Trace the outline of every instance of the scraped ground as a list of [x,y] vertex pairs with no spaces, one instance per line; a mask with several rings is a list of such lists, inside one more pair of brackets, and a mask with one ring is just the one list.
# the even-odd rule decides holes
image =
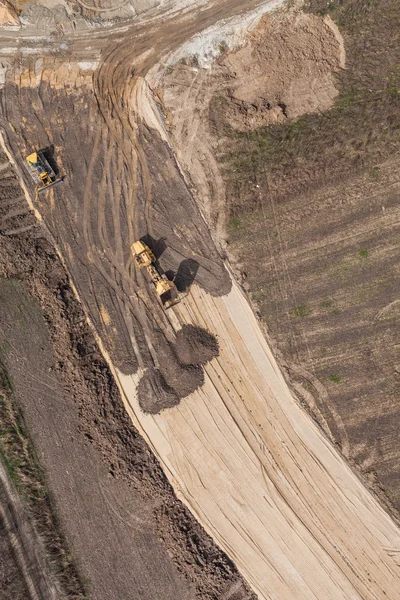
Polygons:
[[[3,234],[0,238],[0,342],[2,367],[7,369],[12,388],[7,392],[16,408],[23,411],[25,423],[46,476],[59,526],[57,532],[52,531],[54,516],[45,511],[43,520],[43,489],[31,490],[28,514],[39,530],[52,579],[57,578],[63,594],[83,599],[83,591],[76,583],[68,566],[72,556],[85,585],[85,592],[97,600],[105,600],[137,597],[148,598],[230,598],[233,592],[239,600],[254,598],[231,562],[217,547],[174,495],[154,457],[131,423],[110,373],[99,351],[80,305],[75,298],[64,270],[45,231],[37,226],[20,187],[5,155],[1,154],[3,169],[0,174],[0,221]],[[2,590],[5,599],[27,597],[23,582],[19,577],[5,537],[0,548],[2,560]],[[27,479],[31,474],[18,454],[14,460],[20,478]],[[33,579],[40,582],[43,575],[31,565]],[[6,429],[1,434],[2,451],[7,450]],[[66,537],[68,545],[60,548],[60,534]]]
[[[295,599],[397,599],[400,579],[395,557],[400,547],[399,530],[291,395],[244,297],[228,275],[174,156],[169,137],[151,95],[143,95],[144,85],[141,76],[189,37],[229,12],[239,11],[253,3],[220,2],[201,12],[198,21],[187,19],[164,23],[161,28],[139,30],[133,40],[131,29],[105,51],[94,79],[94,94],[89,85],[78,90],[66,81],[63,89],[45,80],[18,89],[22,70],[35,71],[34,60],[22,60],[9,71],[3,95],[3,110],[8,122],[7,136],[16,157],[29,147],[28,137],[35,136],[42,146],[54,140],[59,164],[68,175],[63,184],[35,202],[35,207],[56,240],[84,304],[107,351],[110,365],[123,391],[127,411],[160,460],[178,495],[235,563],[260,598]],[[161,374],[164,354],[172,347],[183,324],[199,326],[217,337],[220,355],[202,366],[205,384],[172,407],[154,415],[144,413],[139,406],[138,383],[150,367]],[[128,243],[145,233],[157,242],[165,234],[167,249],[160,258],[165,269],[177,272],[184,261],[199,264],[188,295],[177,308],[164,314],[155,300],[153,291],[130,265]],[[180,532],[181,512],[163,522],[165,535]],[[193,538],[202,566],[211,551]],[[32,115],[23,127],[24,115]],[[226,594],[235,594],[234,586]]]

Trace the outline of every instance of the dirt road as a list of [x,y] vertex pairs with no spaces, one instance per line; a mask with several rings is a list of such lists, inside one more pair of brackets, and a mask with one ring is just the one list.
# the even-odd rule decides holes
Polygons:
[[[64,184],[34,204],[55,239],[90,318],[102,340],[123,391],[129,413],[161,461],[178,495],[236,564],[261,599],[399,599],[400,577],[395,558],[400,548],[400,532],[292,397],[245,299],[227,273],[176,162],[156,106],[152,109],[152,127],[147,123],[150,99],[143,103],[143,75],[190,36],[223,17],[260,3],[229,1],[221,1],[196,15],[130,29],[103,52],[92,90],[90,81],[62,78],[59,70],[24,59],[9,70],[3,96],[3,114],[7,117],[9,142],[16,156],[25,153],[33,139],[42,146],[54,142],[62,170],[68,174]],[[154,299],[153,290],[132,267],[128,244],[145,233],[157,241],[167,237],[167,249],[161,257],[162,266],[177,273],[188,259],[196,265],[195,284],[180,306],[165,315]],[[185,322],[200,325],[218,336],[220,356],[204,367],[204,385],[179,387],[188,374],[178,361],[169,369],[165,364],[174,353],[175,334]],[[149,367],[158,371],[182,402],[156,416],[145,415],[139,408],[136,390],[138,381]],[[73,41],[75,51],[78,56],[80,40]]]

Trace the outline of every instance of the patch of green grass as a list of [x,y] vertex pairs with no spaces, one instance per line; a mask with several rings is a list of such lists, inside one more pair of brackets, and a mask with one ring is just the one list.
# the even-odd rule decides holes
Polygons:
[[294,308],[294,313],[296,317],[300,317],[302,318],[308,316],[310,313],[310,311],[306,304],[302,304],[304,305],[299,305]]
[[338,9],[338,3],[333,1],[329,1],[327,5],[319,10],[319,14],[322,16],[332,13]]
[[0,385],[2,389],[6,392],[10,392],[13,390],[13,386],[12,381],[7,369],[6,365],[0,359]]
[[12,379],[10,377],[5,360],[6,361],[7,354],[10,348],[10,346],[7,340],[3,340],[0,344],[0,387],[6,392],[10,393],[13,389]]
[[251,296],[252,301],[257,302],[257,303],[262,301],[263,300],[265,296],[265,292],[264,288],[260,288],[258,291],[252,293]]
[[325,300],[321,302],[321,307],[326,308],[330,308],[332,306],[333,302],[332,300]]
[[368,250],[364,249],[362,249],[361,251],[360,249],[359,256],[362,258],[367,258],[368,256]]
[[341,377],[339,375],[335,374],[330,374],[329,376],[329,380],[335,383],[339,383],[341,381]]
[[391,99],[396,100],[400,100],[400,71],[396,72],[398,73],[393,73],[389,76],[387,81],[386,90]]
[[14,484],[16,488],[19,488],[19,478],[18,473],[19,465],[18,461],[11,457],[7,452],[5,448],[1,442],[0,445],[0,459],[8,473],[10,478]]
[[233,217],[229,220],[228,224],[228,228],[232,230],[233,229],[237,229],[241,226],[242,222],[240,218],[236,217]]
[[349,88],[342,91],[337,100],[335,105],[335,109],[340,112],[345,111],[349,109],[355,105],[360,99],[360,92],[353,88]]
[[8,341],[4,339],[4,340],[0,342],[0,358],[4,360],[5,359],[10,348],[10,345]]
[[380,179],[381,177],[381,172],[380,167],[376,166],[369,171],[369,172],[371,179],[375,180],[376,181]]

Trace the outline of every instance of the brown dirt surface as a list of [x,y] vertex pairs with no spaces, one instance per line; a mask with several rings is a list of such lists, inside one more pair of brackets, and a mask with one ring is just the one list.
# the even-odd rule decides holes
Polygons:
[[[23,577],[22,577],[15,559],[3,522],[0,519],[0,600],[27,600],[27,591]],[[0,498],[0,502],[4,501]]]
[[[38,208],[61,250],[81,297],[86,298],[89,316],[114,363],[124,373],[134,373],[138,367],[158,367],[162,356],[169,354],[168,321],[160,305],[149,308],[154,300],[154,289],[144,274],[136,270],[129,252],[130,243],[144,236],[148,236],[150,245],[163,247],[157,254],[161,267],[177,280],[177,288],[185,292],[194,281],[215,295],[229,292],[230,279],[213,245],[208,230],[179,170],[172,152],[156,133],[152,136],[144,127],[139,129],[140,143],[145,150],[146,176],[138,180],[138,190],[130,190],[131,181],[128,174],[136,162],[130,140],[126,150],[118,151],[114,137],[110,135],[102,115],[104,99],[97,100],[92,91],[78,78],[76,87],[68,86],[59,90],[61,68],[56,69],[56,85],[51,87],[45,75],[39,80],[34,77],[34,62],[23,69],[15,69],[14,80],[27,70],[32,74],[23,80],[32,83],[32,87],[24,87],[24,94],[20,96],[17,85],[10,84],[5,93],[9,121],[18,121],[18,132],[14,139],[21,147],[23,155],[27,153],[30,140],[35,139],[44,147],[50,144],[42,124],[54,110],[52,138],[60,171],[69,174],[54,191],[54,200],[38,201]],[[183,384],[186,371],[174,380],[179,384],[176,393],[182,398],[184,388],[192,390],[193,386]],[[154,330],[161,330],[157,343],[152,345],[150,338]],[[65,127],[65,122],[74,123],[75,127]],[[38,105],[43,108],[42,118],[38,112]],[[22,104],[13,100],[24,97]],[[75,151],[79,139],[80,153]],[[194,378],[199,386],[199,375]],[[21,128],[22,116],[26,122]],[[91,157],[90,162],[82,157]]]
[[[1,342],[7,346],[6,364],[13,386],[13,400],[23,411],[26,424],[45,472],[61,528],[72,548],[90,595],[97,599],[130,598],[132,593],[143,598],[230,598],[238,589],[243,599],[253,598],[233,565],[204,532],[188,511],[179,503],[154,457],[131,423],[110,373],[99,351],[80,305],[73,294],[63,267],[41,228],[32,228],[32,216],[24,205],[24,200],[12,172],[8,170],[1,174],[12,194],[1,196],[1,215],[14,234],[0,236],[0,276],[17,280],[17,284],[7,283],[0,313]],[[10,204],[20,206],[20,214],[10,217]],[[174,520],[179,513],[179,524]]]
[[185,325],[178,331],[176,339],[176,350],[179,361],[183,364],[205,364],[219,354],[218,342],[215,336],[201,327],[190,325]]
[[326,110],[332,106],[338,92],[335,86],[334,73],[345,66],[345,55],[342,37],[337,27],[329,16],[323,18],[298,12],[277,16],[266,16],[250,36],[247,44],[236,52],[230,53],[220,62],[228,68],[231,79],[227,93],[229,98],[225,119],[235,130],[244,131],[297,117],[303,114]]
[[400,255],[397,241],[399,212],[398,197],[400,186],[398,171],[400,162],[398,158],[379,165],[379,179],[371,170],[342,184],[326,187],[312,194],[298,195],[276,205],[264,187],[260,186],[263,203],[262,211],[240,216],[240,220],[232,221],[229,233],[230,251],[237,257],[255,308],[268,325],[268,333],[275,341],[288,375],[298,395],[327,433],[340,447],[343,453],[363,474],[375,491],[384,492],[392,510],[399,515],[400,505],[399,448],[399,432],[397,427],[399,390],[397,338],[399,334],[398,295],[395,283],[399,276]]
[[6,0],[0,0],[0,26],[5,25],[20,25],[17,13],[14,7],[11,3]]

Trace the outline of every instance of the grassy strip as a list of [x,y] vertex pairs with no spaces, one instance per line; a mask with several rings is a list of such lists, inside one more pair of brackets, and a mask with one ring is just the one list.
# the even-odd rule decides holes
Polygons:
[[0,354],[0,457],[17,491],[22,499],[33,524],[43,541],[46,552],[46,565],[60,583],[65,597],[81,600],[87,599],[81,578],[74,563],[74,557],[69,549],[65,540],[60,533],[60,528],[54,508],[53,500],[46,482],[46,476],[41,466],[33,445],[27,432],[22,413],[15,405],[13,401],[13,385],[5,361],[5,351],[2,347]]

